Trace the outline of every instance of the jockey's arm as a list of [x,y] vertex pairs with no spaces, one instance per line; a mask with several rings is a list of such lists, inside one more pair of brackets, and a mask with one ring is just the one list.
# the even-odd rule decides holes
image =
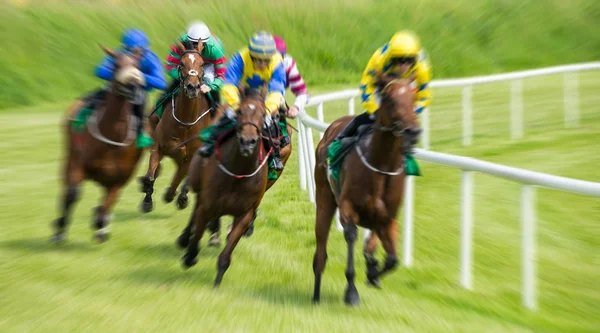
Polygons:
[[165,90],[167,87],[167,83],[164,76],[163,69],[161,63],[159,59],[154,53],[149,50],[146,50],[145,57],[144,66],[141,71],[145,74],[146,87],[144,88],[148,91],[154,89]]
[[204,58],[208,59],[210,63],[214,66],[215,76],[214,80],[210,83],[207,84],[211,90],[221,90],[224,84],[225,80],[226,67],[225,64],[227,60],[223,49],[221,44],[216,40],[210,39],[207,44],[203,50],[202,55]]
[[369,114],[373,114],[379,107],[377,102],[375,98],[376,82],[376,73],[380,70],[378,67],[379,59],[379,55],[380,51],[378,49],[372,56],[369,61],[362,75],[360,86],[360,90],[361,96],[362,106]]
[[105,56],[101,64],[97,65],[95,69],[95,75],[100,78],[107,81],[112,81],[114,75],[115,63],[114,59],[110,56]]
[[431,89],[429,86],[431,79],[431,66],[427,58],[425,51],[422,51],[420,55],[416,70],[417,96],[417,101],[415,104],[415,112],[420,113],[426,108],[430,105],[431,99]]
[[237,109],[240,103],[239,92],[237,86],[238,82],[241,80],[244,68],[244,64],[242,59],[239,53],[235,53],[231,58],[226,70],[224,77],[224,84],[222,90],[222,95],[227,104],[233,108],[233,109]]
[[298,109],[303,109],[308,101],[309,96],[306,85],[296,64],[295,60],[289,55],[285,56],[290,58],[285,60],[290,62],[289,66],[286,70],[287,74],[287,82],[292,92],[295,96],[294,106]]
[[[170,50],[169,54],[166,59],[165,69],[170,77],[175,80],[180,80],[179,76],[178,67],[181,61],[181,56],[180,52],[181,52],[175,43],[170,45]],[[184,36],[179,39],[182,43],[187,38],[185,34]]]
[[267,109],[267,113],[270,114],[279,109],[279,106],[284,102],[284,97],[286,78],[285,68],[283,62],[280,62],[274,70],[271,76],[271,80],[269,81],[267,98],[265,103]]

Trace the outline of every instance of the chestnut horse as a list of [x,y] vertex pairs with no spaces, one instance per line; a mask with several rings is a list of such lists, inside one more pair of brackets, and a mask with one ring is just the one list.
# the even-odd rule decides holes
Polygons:
[[[202,143],[198,140],[186,140],[197,135],[202,129],[209,126],[216,111],[210,108],[206,95],[200,92],[203,74],[203,60],[201,54],[203,47],[202,43],[198,44],[198,49],[187,49],[181,42],[177,41],[177,45],[182,53],[181,60],[178,70],[181,78],[178,97],[172,97],[171,102],[166,105],[162,117],[158,122],[157,114],[150,118],[150,122],[153,128],[153,136],[155,143],[151,151],[148,169],[146,175],[140,178],[141,190],[145,195],[141,207],[142,212],[147,213],[153,209],[152,195],[154,191],[154,184],[159,172],[160,163],[164,156],[168,156],[175,161],[177,168],[170,185],[164,194],[163,199],[166,203],[173,202],[178,186],[187,175],[192,156]],[[180,210],[188,206],[188,187],[185,181],[177,200],[177,206]]]
[[377,286],[379,277],[396,267],[398,262],[396,249],[398,228],[395,218],[402,201],[405,177],[403,152],[409,150],[415,144],[420,133],[414,108],[415,94],[409,85],[410,81],[377,75],[377,85],[381,93],[381,104],[375,115],[376,119],[371,131],[364,135],[343,160],[337,182],[330,174],[327,158],[329,147],[336,137],[351,120],[352,116],[343,117],[333,122],[325,132],[316,149],[316,167],[314,172],[316,187],[316,248],[313,264],[315,278],[313,302],[320,302],[321,277],[326,263],[327,255],[326,246],[332,219],[338,206],[340,211],[340,217],[344,230],[344,236],[348,246],[346,278],[348,283],[344,298],[346,305],[358,305],[359,295],[354,283],[355,276],[353,247],[357,237],[357,226],[368,228],[379,237],[387,255],[383,269],[379,270],[375,259],[371,253],[365,252],[368,282]]
[[196,264],[200,241],[205,229],[207,222],[217,219],[225,215],[234,215],[233,227],[226,244],[218,259],[218,271],[214,287],[220,285],[224,274],[230,265],[231,255],[241,237],[247,230],[255,211],[260,204],[267,187],[268,168],[267,163],[271,150],[266,150],[262,134],[266,113],[265,98],[267,90],[264,86],[260,92],[254,89],[240,90],[241,102],[237,112],[237,126],[216,142],[214,154],[208,158],[203,158],[197,154],[193,157],[188,178],[189,186],[196,195],[195,206],[188,224],[178,239],[178,243],[188,247],[182,259],[184,267],[188,268]]
[[[139,58],[129,53],[118,53],[101,45],[104,52],[115,59],[114,77],[104,103],[100,104],[91,116],[83,134],[74,133],[67,119],[65,127],[67,155],[65,162],[63,178],[64,192],[61,202],[61,215],[54,223],[55,233],[51,241],[58,242],[65,240],[71,212],[74,203],[79,199],[80,185],[84,180],[92,180],[101,186],[106,193],[102,204],[95,209],[95,236],[98,241],[102,242],[108,239],[109,214],[119,195],[121,190],[129,181],[135,171],[143,150],[136,147],[137,118],[133,114],[133,101],[143,89],[141,80],[143,76],[138,68]],[[68,111],[67,117],[73,116]],[[77,111],[79,105],[73,111]]]

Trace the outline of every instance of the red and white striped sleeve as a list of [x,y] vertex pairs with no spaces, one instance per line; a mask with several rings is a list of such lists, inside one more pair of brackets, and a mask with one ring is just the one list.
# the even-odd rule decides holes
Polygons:
[[292,92],[296,97],[294,104],[300,109],[304,107],[308,100],[308,92],[304,81],[298,69],[295,61],[290,55],[286,55],[284,61],[286,69],[286,78],[287,80],[286,85],[290,88]]

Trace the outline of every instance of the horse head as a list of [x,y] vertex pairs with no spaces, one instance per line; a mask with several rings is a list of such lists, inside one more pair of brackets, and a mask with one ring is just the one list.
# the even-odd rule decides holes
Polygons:
[[117,52],[107,47],[99,45],[106,54],[114,59],[114,63],[115,65],[112,86],[115,93],[120,96],[124,97],[133,102],[139,98],[140,92],[142,92],[145,85],[144,75],[139,68],[139,63],[142,55],[128,52]]
[[201,92],[200,88],[202,84],[202,79],[204,75],[203,65],[204,63],[201,55],[204,45],[200,42],[197,48],[193,48],[189,44],[186,48],[180,41],[177,41],[177,46],[181,54],[181,61],[178,67],[178,71],[181,82],[179,87],[184,90],[185,94],[188,98],[197,98]]
[[260,90],[248,88],[240,88],[241,102],[237,112],[238,124],[236,129],[239,142],[240,155],[247,156],[252,155],[261,139],[261,134],[265,119],[266,111],[265,99],[266,95],[266,87]]
[[391,131],[394,136],[403,136],[405,148],[409,148],[417,143],[421,130],[417,120],[417,116],[414,110],[414,104],[416,100],[416,93],[410,86],[411,80],[405,79],[401,79],[385,74],[378,74],[376,78],[376,84],[380,92],[381,100],[380,106],[376,118],[376,128],[385,131]]

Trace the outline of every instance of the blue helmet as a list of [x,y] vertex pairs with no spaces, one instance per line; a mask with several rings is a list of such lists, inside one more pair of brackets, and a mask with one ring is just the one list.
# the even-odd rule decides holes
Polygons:
[[121,40],[122,43],[125,48],[138,48],[147,49],[149,46],[149,40],[145,33],[138,29],[127,29],[123,34]]

